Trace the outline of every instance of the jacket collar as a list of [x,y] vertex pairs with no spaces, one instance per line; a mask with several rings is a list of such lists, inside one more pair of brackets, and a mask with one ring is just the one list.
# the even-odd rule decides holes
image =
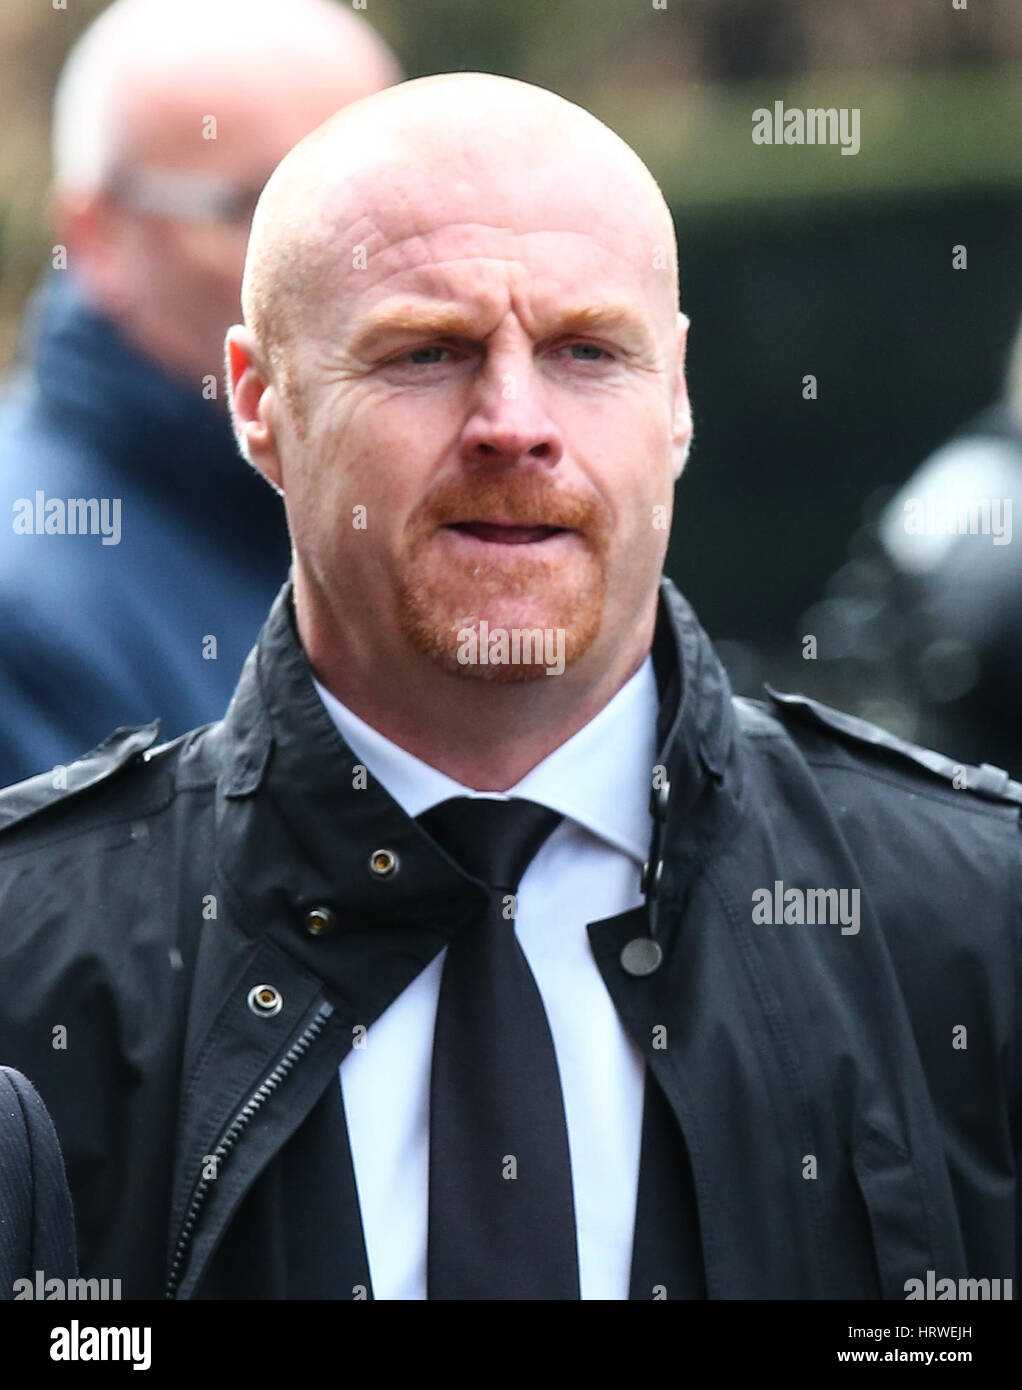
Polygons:
[[[315,690],[310,667],[295,632],[290,579],[280,592],[244,670],[225,720],[210,736],[219,748],[218,789],[222,820],[239,828],[223,840],[223,872],[247,901],[246,920],[258,924],[272,918],[300,935],[305,913],[313,906],[329,906],[339,921],[371,928],[417,929],[430,922],[424,965],[479,904],[482,887],[455,867],[364,768],[343,741]],[[668,579],[662,580],[653,656],[661,693],[658,767],[652,770],[653,843],[651,847],[650,897],[663,828],[672,821],[672,857],[678,851],[674,830],[689,835],[687,812],[704,791],[722,781],[735,737],[727,677],[689,606]],[[370,860],[379,848],[395,855],[398,869],[385,879],[371,870]],[[291,852],[267,856],[264,846],[287,842]]]
[[431,765],[369,726],[316,680],[316,689],[342,739],[349,745],[410,816],[417,817],[450,797],[526,799],[544,806],[641,865],[647,855],[649,836],[649,770],[656,762],[655,736],[658,696],[652,663],[648,657],[596,715],[539,761],[505,792],[480,792]]
[[728,677],[695,613],[673,583],[665,577],[661,581],[658,620],[652,651],[661,691],[658,743],[662,760],[671,764],[685,780],[697,786],[704,772],[719,781],[724,774],[734,741],[735,725]]
[[[244,670],[226,718],[227,747],[235,751],[223,766],[221,785],[226,795],[243,795],[256,790],[263,781],[271,748],[277,748],[276,762],[285,757],[289,771],[320,779],[325,771],[323,759],[352,758],[317,694],[311,670],[295,631],[292,581],[290,577],[279,593]],[[670,579],[662,578],[652,653],[660,697],[657,738],[660,761],[691,789],[699,788],[707,774],[720,782],[728,763],[736,733],[728,677],[693,610]]]

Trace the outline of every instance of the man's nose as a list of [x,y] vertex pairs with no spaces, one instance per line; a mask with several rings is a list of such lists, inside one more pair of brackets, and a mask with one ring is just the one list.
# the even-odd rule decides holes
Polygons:
[[466,459],[479,464],[513,465],[527,458],[533,458],[550,467],[556,466],[564,453],[560,430],[548,413],[542,383],[538,380],[534,361],[517,356],[488,361],[476,381],[473,408],[462,433],[462,454]]

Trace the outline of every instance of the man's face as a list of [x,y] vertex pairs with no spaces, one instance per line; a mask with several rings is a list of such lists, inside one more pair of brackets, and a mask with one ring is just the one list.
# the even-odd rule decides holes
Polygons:
[[[125,289],[118,301],[124,310],[124,325],[140,339],[141,345],[177,375],[190,378],[197,388],[204,376],[218,374],[218,350],[225,324],[237,315],[238,293],[250,218],[240,213],[232,217],[188,217],[126,205],[117,209],[117,258],[131,272],[123,278]],[[153,164],[125,173],[131,189],[136,178],[141,189],[160,188],[165,175],[194,179],[194,170],[181,170]],[[218,179],[224,191],[236,188],[241,202],[241,190],[248,186],[259,192],[260,174]],[[169,190],[171,182],[167,179],[161,186]]]
[[450,169],[434,181],[418,179],[389,198],[385,212],[336,223],[336,254],[300,342],[289,348],[289,369],[299,398],[279,415],[277,449],[299,576],[365,665],[379,652],[387,669],[411,651],[458,675],[513,680],[545,675],[544,665],[463,664],[458,655],[466,628],[562,630],[568,666],[595,647],[607,656],[624,645],[653,606],[666,546],[673,486],[690,428],[682,373],[684,333],[649,239],[629,232],[586,182],[565,171],[554,208],[545,197],[488,199],[477,169],[469,182]]

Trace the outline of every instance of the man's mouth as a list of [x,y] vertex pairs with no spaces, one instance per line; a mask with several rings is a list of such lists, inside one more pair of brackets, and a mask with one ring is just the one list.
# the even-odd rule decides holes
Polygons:
[[509,545],[528,544],[546,541],[555,536],[567,533],[568,528],[540,524],[536,525],[473,520],[449,524],[447,528],[486,542]]

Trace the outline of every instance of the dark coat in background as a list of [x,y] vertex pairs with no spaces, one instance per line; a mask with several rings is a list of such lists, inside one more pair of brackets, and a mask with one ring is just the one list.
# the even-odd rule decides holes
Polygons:
[[[735,701],[713,650],[684,599],[664,582],[654,656],[662,698],[652,804],[645,906],[587,927],[607,990],[676,1119],[688,1159],[673,1178],[675,1206],[690,1212],[709,1298],[904,1298],[912,1278],[1018,1278],[1020,787],[994,768],[967,769],[798,697]],[[290,586],[284,587],[247,665],[225,721],[158,748],[156,726],[119,733],[70,769],[66,791],[42,776],[0,795],[0,1053],[32,1072],[53,1114],[66,1151],[85,1274],[123,1278],[125,1297],[372,1297],[337,1072],[361,1026],[369,1026],[478,910],[485,890],[459,870],[354,759],[322,706],[294,630]],[[856,932],[830,923],[764,921],[762,903],[779,891],[857,893]],[[370,859],[383,846],[397,854],[399,872],[376,877]],[[67,1052],[52,1051],[54,1025],[67,1026]]]
[[15,1280],[30,1279],[35,1286],[37,1271],[45,1278],[66,1280],[76,1275],[75,1236],[72,1206],[57,1136],[42,1101],[28,1080],[15,1070],[0,1066],[0,1301],[15,1298]]
[[[71,760],[118,725],[144,723],[160,715],[168,737],[223,716],[243,662],[288,568],[286,533],[280,500],[240,457],[223,403],[203,399],[202,383],[174,381],[124,341],[111,323],[88,306],[69,274],[54,273],[38,294],[15,369],[0,405],[0,786]],[[68,499],[106,501],[111,523],[115,498],[121,506],[118,543],[104,544],[101,534],[67,534]],[[46,505],[58,501],[65,513],[62,535],[57,507],[46,521]],[[55,530],[36,534],[36,521]]]

